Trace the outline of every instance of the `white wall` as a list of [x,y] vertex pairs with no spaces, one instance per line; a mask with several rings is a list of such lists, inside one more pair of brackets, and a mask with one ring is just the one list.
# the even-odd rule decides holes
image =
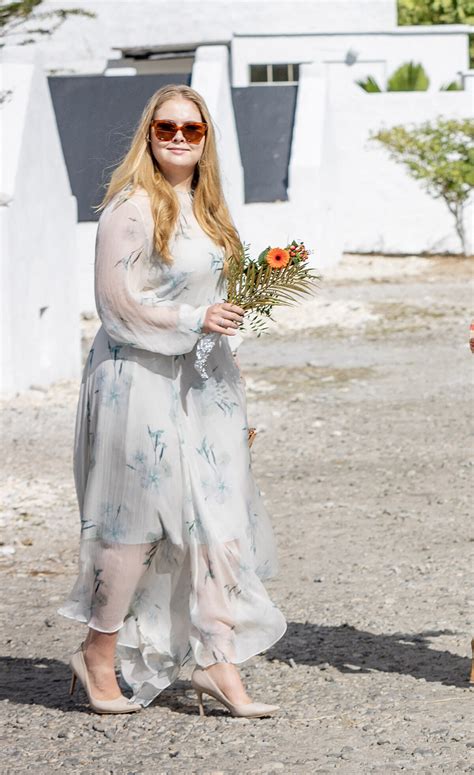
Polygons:
[[3,154],[0,181],[1,200],[9,203],[0,207],[2,322],[0,365],[0,392],[7,394],[28,388],[32,384],[47,385],[56,380],[78,377],[80,370],[80,341],[76,249],[76,203],[71,193],[48,87],[44,74],[32,65],[4,63],[0,65],[2,88],[13,91],[11,98],[1,109],[2,144]]
[[[338,62],[347,72],[346,78],[354,81],[365,75],[373,74],[382,79],[382,88],[387,78],[400,64],[411,60],[422,63],[430,78],[430,88],[436,90],[442,85],[456,78],[459,71],[467,69],[469,65],[468,44],[468,33],[473,29],[466,26],[399,27],[388,31],[375,33],[370,19],[370,31],[357,34],[302,34],[277,37],[261,37],[256,35],[234,38],[232,42],[232,77],[234,86],[249,86],[249,65],[267,63],[296,63],[317,61],[329,64]],[[344,64],[348,51],[357,53],[357,63],[352,67]]]
[[117,55],[116,48],[178,44],[203,44],[230,41],[234,33],[286,34],[303,30],[314,32],[333,32],[365,29],[369,18],[371,31],[390,28],[396,24],[396,0],[183,0],[178,4],[163,0],[81,0],[48,0],[41,5],[44,10],[78,7],[95,12],[98,17],[93,20],[72,16],[52,37],[41,39],[36,47],[41,54],[45,67],[63,72],[103,73],[107,60]]
[[[344,248],[349,251],[398,253],[439,252],[460,252],[460,244],[454,228],[454,220],[441,200],[433,200],[423,189],[420,183],[413,180],[402,166],[389,159],[388,154],[379,144],[368,142],[370,132],[398,124],[408,125],[434,119],[440,115],[455,118],[472,116],[472,95],[468,91],[428,93],[423,92],[370,94],[355,89],[352,94],[334,95],[331,104],[332,120],[335,127],[338,165],[343,172],[339,218],[339,228],[344,234]],[[474,252],[472,241],[472,223],[473,209],[466,213],[466,224],[471,223],[471,242],[470,253]]]

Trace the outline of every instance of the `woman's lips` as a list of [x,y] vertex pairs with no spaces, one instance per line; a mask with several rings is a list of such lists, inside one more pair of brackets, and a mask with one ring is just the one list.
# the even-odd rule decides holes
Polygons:
[[169,148],[170,152],[171,152],[175,154],[180,155],[184,153],[188,152],[188,150],[183,148]]

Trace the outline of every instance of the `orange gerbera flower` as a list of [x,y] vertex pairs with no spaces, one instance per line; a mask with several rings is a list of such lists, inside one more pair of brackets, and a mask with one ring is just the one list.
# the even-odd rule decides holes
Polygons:
[[273,268],[277,269],[286,267],[290,260],[290,255],[288,251],[282,248],[273,248],[268,251],[266,258],[267,264]]

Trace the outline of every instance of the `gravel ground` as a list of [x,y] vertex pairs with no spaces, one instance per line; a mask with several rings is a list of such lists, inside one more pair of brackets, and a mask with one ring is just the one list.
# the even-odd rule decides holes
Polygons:
[[[271,337],[247,338],[239,356],[247,381],[250,420],[259,430],[253,449],[254,472],[273,518],[279,544],[280,574],[266,586],[289,620],[287,635],[270,650],[248,662],[241,670],[254,699],[282,705],[277,717],[253,721],[234,719],[209,699],[207,717],[200,719],[187,670],[152,706],[135,716],[99,716],[88,712],[83,691],[70,700],[67,660],[85,630],[55,614],[56,609],[73,582],[77,563],[78,521],[71,469],[71,451],[78,382],[59,382],[46,391],[32,390],[3,402],[3,502],[0,556],[4,634],[0,696],[2,773],[66,773],[130,775],[180,773],[362,773],[411,771],[432,774],[473,772],[472,692],[468,684],[470,638],[468,576],[473,537],[469,495],[472,473],[470,357],[467,340],[472,292],[472,261],[455,259],[391,259],[350,256],[323,282],[318,299],[320,315],[308,315],[308,328],[297,328],[288,317]],[[86,341],[97,323],[85,320]]]

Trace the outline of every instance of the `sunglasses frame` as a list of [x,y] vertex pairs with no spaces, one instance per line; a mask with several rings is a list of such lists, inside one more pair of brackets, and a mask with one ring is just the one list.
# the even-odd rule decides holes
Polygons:
[[[178,131],[181,131],[186,142],[193,145],[198,145],[206,135],[208,130],[208,124],[205,122],[192,121],[184,122],[183,124],[179,125],[175,122],[171,120],[159,119],[153,119],[150,124],[150,131],[152,131],[156,139],[160,141],[168,141],[174,138]],[[174,125],[174,134],[167,138],[161,138],[157,136],[157,125],[165,123]],[[198,127],[203,132],[197,141],[189,140],[186,136],[186,127],[190,125]]]

